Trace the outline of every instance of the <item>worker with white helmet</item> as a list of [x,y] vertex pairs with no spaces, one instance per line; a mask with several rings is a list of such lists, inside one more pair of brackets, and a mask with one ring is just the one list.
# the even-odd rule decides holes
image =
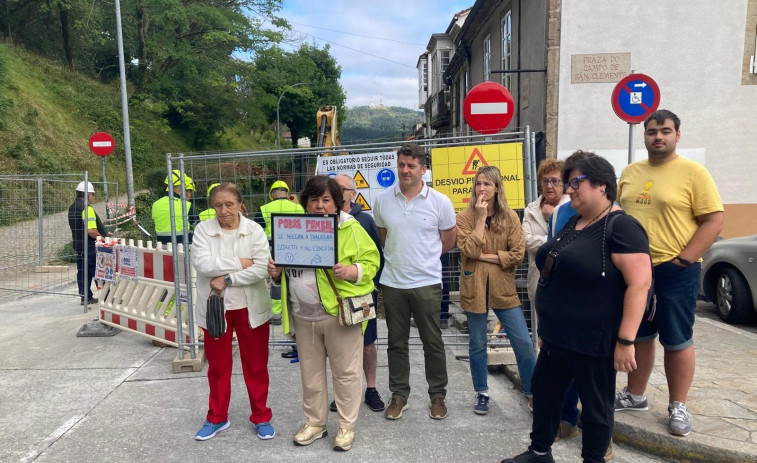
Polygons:
[[[90,303],[98,303],[97,299],[93,298],[91,283],[95,276],[96,264],[96,250],[95,243],[98,236],[110,236],[92,206],[95,191],[92,183],[81,181],[76,188],[76,197],[74,203],[69,207],[68,214],[69,225],[72,233],[73,246],[77,256],[77,278],[78,290],[83,306],[85,298],[85,292]],[[87,278],[84,277],[85,245],[87,250]],[[85,209],[85,196],[87,205]]]
[[[184,229],[183,225],[181,193],[181,175],[179,170],[172,170],[170,186],[168,175],[164,181],[166,185],[166,195],[154,202],[152,206],[152,216],[155,226],[158,242],[165,243],[171,243],[170,191],[173,189],[174,215],[173,221],[175,226],[177,243],[183,243],[183,233]],[[199,221],[199,219],[190,200],[195,187],[192,178],[185,174],[183,180],[187,201],[185,201],[186,205],[187,215],[189,224],[193,224]],[[188,229],[188,240],[190,245],[192,240],[192,232]]]

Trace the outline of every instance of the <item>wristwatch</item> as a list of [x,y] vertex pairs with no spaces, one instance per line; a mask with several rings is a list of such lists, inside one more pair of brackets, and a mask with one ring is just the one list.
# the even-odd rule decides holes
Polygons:
[[230,286],[232,285],[232,281],[230,275],[226,275],[224,278],[224,282],[226,286]]
[[627,339],[619,337],[618,336],[617,342],[622,345],[629,346],[634,345],[634,341],[632,340]]

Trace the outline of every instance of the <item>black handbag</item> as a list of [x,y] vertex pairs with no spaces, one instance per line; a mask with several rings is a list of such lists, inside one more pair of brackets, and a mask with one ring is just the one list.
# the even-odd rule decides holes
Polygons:
[[206,320],[207,331],[210,336],[214,338],[219,338],[224,334],[226,330],[224,298],[213,291],[207,301]]

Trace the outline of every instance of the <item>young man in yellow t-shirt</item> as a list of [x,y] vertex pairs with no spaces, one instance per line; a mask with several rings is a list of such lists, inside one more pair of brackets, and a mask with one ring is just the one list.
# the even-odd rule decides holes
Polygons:
[[695,360],[693,341],[694,315],[701,271],[700,258],[709,248],[723,228],[724,218],[722,201],[712,178],[702,165],[679,156],[675,150],[680,137],[680,119],[669,110],[657,110],[646,119],[644,137],[649,159],[636,162],[626,167],[620,177],[618,189],[619,202],[626,212],[640,221],[648,232],[654,271],[654,281],[657,309],[653,321],[643,320],[634,344],[638,369],[628,374],[628,386],[616,394],[615,410],[648,410],[648,404],[644,393],[654,365],[655,357],[654,338],[658,336],[665,352],[664,362],[669,392],[669,433],[683,437],[691,432],[691,417],[686,408],[687,395],[694,376]]

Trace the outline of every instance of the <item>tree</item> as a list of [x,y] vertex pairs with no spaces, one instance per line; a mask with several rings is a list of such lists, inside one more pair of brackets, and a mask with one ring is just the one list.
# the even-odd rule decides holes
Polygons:
[[[287,52],[276,46],[258,52],[255,57],[252,68],[248,77],[251,81],[247,85],[254,88],[253,94],[257,96],[256,106],[258,110],[266,113],[269,121],[275,121],[278,98],[284,91],[279,108],[279,117],[282,125],[286,125],[290,131],[294,143],[303,135],[316,139],[316,114],[319,107],[325,105],[335,105],[342,115],[346,98],[344,90],[338,80],[341,75],[341,68],[330,54],[328,45],[321,49],[313,45],[303,44],[297,51]],[[305,83],[305,85],[293,87],[296,83]]]
[[[138,66],[134,78],[136,84],[135,95],[136,100],[156,99],[164,108],[164,115],[173,127],[183,128],[193,134],[195,143],[202,147],[213,143],[222,129],[236,121],[239,114],[237,109],[239,84],[240,62],[232,57],[235,52],[249,52],[270,44],[280,39],[280,33],[263,28],[264,21],[270,21],[276,26],[286,26],[285,22],[273,15],[281,7],[281,0],[130,0],[134,14]],[[258,16],[248,15],[251,11]]]

